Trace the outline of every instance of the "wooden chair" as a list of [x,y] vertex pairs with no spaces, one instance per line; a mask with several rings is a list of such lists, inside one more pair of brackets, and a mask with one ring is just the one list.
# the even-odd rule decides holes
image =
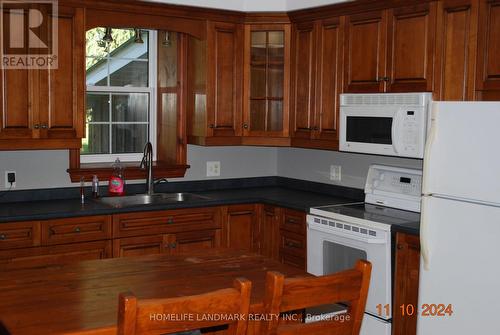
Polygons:
[[[131,293],[120,294],[118,312],[118,335],[128,335],[169,334],[223,325],[229,325],[227,335],[244,335],[246,331],[248,318],[236,318],[237,315],[248,315],[250,302],[251,282],[242,278],[234,280],[234,288],[223,289],[199,295],[160,299],[138,299]],[[220,315],[226,316],[219,321],[206,317]]]
[[281,273],[268,271],[266,279],[266,290],[264,304],[264,315],[272,316],[285,312],[300,310],[307,308],[343,302],[348,305],[347,313],[349,320],[342,321],[334,318],[308,323],[289,323],[281,322],[277,317],[269,317],[267,321],[261,322],[261,335],[318,334],[324,335],[329,334],[343,334],[355,335],[359,334],[366,304],[371,272],[371,263],[360,259],[353,269],[330,275],[319,277],[285,279]]

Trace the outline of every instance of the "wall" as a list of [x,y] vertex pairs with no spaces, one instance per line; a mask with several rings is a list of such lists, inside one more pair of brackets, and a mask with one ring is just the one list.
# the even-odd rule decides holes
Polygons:
[[348,1],[346,0],[270,0],[272,1],[266,0],[150,0],[153,1],[171,4],[195,6],[200,7],[224,9],[230,10],[251,12],[274,11],[281,11],[293,10],[314,7]]
[[[422,168],[422,160],[406,159],[391,157],[357,154],[320,150],[314,150],[295,148],[280,148],[278,152],[278,166],[277,175],[286,177],[339,185],[358,188],[364,188],[365,180],[367,173],[370,164],[382,164],[413,168]],[[330,165],[341,165],[341,170],[342,178],[341,182],[334,182],[330,181]]]
[[[272,176],[276,174],[277,168],[277,149],[261,147],[202,147],[188,145],[188,163],[192,166],[188,170],[185,178],[179,179],[170,179],[171,181],[180,180],[197,180],[206,179],[206,161],[221,161],[221,176],[216,178],[234,178],[264,176]],[[21,189],[50,188],[76,186],[72,184],[66,171],[69,165],[68,158],[68,151],[64,150],[57,151],[0,151],[0,190],[5,190],[5,171],[12,170],[16,171],[16,190]]]

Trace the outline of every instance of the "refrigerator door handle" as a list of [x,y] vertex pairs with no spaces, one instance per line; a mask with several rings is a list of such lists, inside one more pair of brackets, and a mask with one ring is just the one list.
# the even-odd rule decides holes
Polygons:
[[[430,128],[425,147],[423,165],[423,173],[422,180],[423,178],[422,187],[422,194],[426,195],[430,194],[428,185],[433,184],[430,180],[433,160],[431,159],[433,147],[436,140],[438,124],[437,123],[437,113],[434,112],[437,107],[433,102],[431,105],[430,119]],[[436,155],[434,155],[434,159],[437,159]]]
[[423,266],[424,270],[428,271],[429,269],[430,256],[428,236],[428,221],[426,217],[428,212],[427,207],[427,197],[422,197],[421,208],[420,234],[420,242],[421,254],[423,262]]

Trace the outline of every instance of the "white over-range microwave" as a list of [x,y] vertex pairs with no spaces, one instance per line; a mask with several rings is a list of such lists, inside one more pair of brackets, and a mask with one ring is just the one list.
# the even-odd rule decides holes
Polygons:
[[432,93],[386,93],[382,94],[340,94],[340,136],[339,147],[341,151],[414,158],[423,158],[428,125],[428,112],[432,98]]

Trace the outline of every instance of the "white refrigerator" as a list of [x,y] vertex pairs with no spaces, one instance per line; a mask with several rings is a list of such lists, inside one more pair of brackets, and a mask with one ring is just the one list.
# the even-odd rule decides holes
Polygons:
[[417,335],[500,334],[500,106],[500,102],[434,102],[432,106],[431,125],[425,150],[421,218],[421,255]]

